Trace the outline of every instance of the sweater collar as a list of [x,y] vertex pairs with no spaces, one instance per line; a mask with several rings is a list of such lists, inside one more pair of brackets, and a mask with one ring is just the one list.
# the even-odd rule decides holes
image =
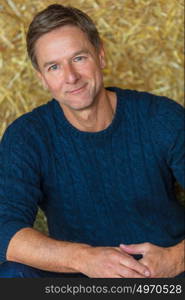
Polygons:
[[121,106],[123,101],[121,101],[121,94],[124,94],[124,90],[114,87],[108,87],[105,89],[115,92],[117,97],[117,102],[114,116],[112,121],[109,125],[108,127],[103,130],[95,132],[80,131],[80,130],[75,127],[69,122],[65,116],[63,111],[58,101],[55,99],[52,100],[51,103],[53,107],[53,112],[56,123],[57,129],[62,130],[63,134],[69,134],[77,136],[90,137],[100,137],[102,136],[111,134],[114,129],[115,131],[115,127],[117,127],[119,122],[121,118]]

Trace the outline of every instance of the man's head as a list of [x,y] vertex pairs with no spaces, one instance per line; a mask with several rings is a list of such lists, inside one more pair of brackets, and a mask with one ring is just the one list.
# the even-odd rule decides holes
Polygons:
[[92,106],[103,92],[103,77],[102,70],[105,65],[104,56],[104,52],[97,29],[89,17],[78,9],[70,7],[64,7],[60,5],[51,5],[43,11],[36,15],[30,26],[27,37],[27,42],[28,52],[30,57],[39,77],[42,81],[43,85],[51,92],[52,96],[60,102],[60,104],[71,110],[81,110]]
[[76,8],[68,6],[63,6],[58,4],[54,4],[49,6],[45,9],[37,14],[34,18],[29,27],[27,35],[27,48],[28,54],[34,67],[38,70],[39,69],[35,52],[35,45],[38,39],[43,35],[52,31],[53,30],[66,25],[72,25],[77,27],[83,31],[87,36],[89,40],[96,50],[98,51],[101,45],[101,41],[98,32],[94,23],[89,16],[80,10]]

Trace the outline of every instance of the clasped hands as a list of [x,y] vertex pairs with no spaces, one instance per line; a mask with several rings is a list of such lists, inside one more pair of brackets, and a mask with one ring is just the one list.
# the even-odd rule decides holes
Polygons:
[[[92,247],[88,248],[88,254],[84,258],[85,269],[82,269],[82,272],[86,274],[87,276],[97,278],[161,278],[174,277],[182,271],[182,261],[179,256],[182,254],[182,246],[180,249],[179,245],[171,247],[160,247],[150,243],[139,243],[141,244],[124,245],[122,244],[118,247]],[[143,258],[137,260],[132,256],[137,254],[141,254]]]
[[148,268],[150,274],[148,277],[154,278],[175,277],[178,273],[178,258],[176,254],[176,250],[175,247],[160,247],[150,243],[140,243],[142,244],[124,245],[120,245],[120,249],[124,252],[131,255],[138,254],[142,254],[142,258],[139,260],[139,264],[140,263]]

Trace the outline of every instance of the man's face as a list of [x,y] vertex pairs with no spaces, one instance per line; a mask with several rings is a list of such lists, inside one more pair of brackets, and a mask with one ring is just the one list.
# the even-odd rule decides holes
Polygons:
[[39,69],[38,75],[42,80],[43,84],[48,88],[54,98],[59,101],[61,105],[65,105],[69,108],[75,110],[81,110],[91,106],[100,94],[103,89],[103,82],[102,69],[105,65],[103,47],[97,52],[88,39],[85,33],[75,26],[63,26],[44,35],[37,40],[35,47],[35,51]]

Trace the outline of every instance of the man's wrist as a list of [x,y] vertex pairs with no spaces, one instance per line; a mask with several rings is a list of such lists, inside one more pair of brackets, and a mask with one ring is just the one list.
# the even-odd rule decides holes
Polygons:
[[83,269],[84,264],[86,264],[86,258],[88,255],[88,250],[93,247],[90,246],[90,245],[78,243],[73,243],[75,244],[71,245],[71,250],[70,248],[71,254],[70,256],[71,258],[68,266],[72,268],[78,273],[83,273],[84,270]]

